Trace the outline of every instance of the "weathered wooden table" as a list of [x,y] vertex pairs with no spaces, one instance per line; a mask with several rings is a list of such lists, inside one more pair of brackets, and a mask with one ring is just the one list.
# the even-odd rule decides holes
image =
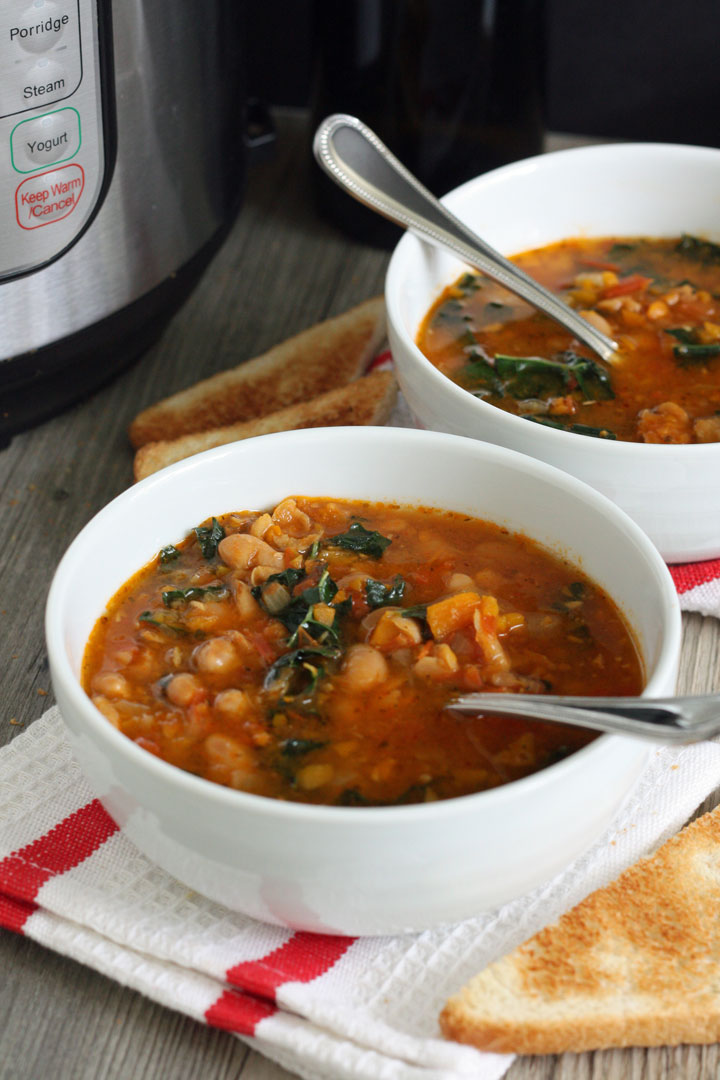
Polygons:
[[[43,606],[53,570],[69,542],[94,513],[132,482],[130,448],[125,435],[127,424],[142,407],[198,379],[257,354],[291,334],[382,291],[388,253],[346,239],[317,217],[311,198],[309,140],[304,115],[280,113],[275,152],[251,168],[246,199],[238,221],[196,292],[149,355],[96,395],[57,418],[15,438],[0,454],[0,667],[3,679],[0,743],[8,742],[41,715],[52,701],[43,636]],[[85,968],[12,933],[0,929],[0,1080],[105,1080],[111,1078],[242,1080],[281,1080],[290,1074],[247,1049],[241,1041],[175,1014]],[[696,1080],[720,1076],[720,1052],[715,1046],[609,1052],[516,1060],[507,1080],[565,1080],[684,1077]],[[686,615],[680,689],[695,693],[720,687],[718,664],[719,622]]]

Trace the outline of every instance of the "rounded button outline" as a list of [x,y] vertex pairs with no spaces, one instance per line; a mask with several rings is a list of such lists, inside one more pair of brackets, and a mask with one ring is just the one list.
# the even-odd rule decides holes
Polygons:
[[[69,161],[76,156],[82,144],[82,129],[79,111],[72,106],[62,106],[61,108],[42,113],[34,117],[22,120],[15,124],[10,133],[10,156],[13,169],[24,176],[45,168],[49,165],[55,166],[64,162]],[[48,161],[41,162],[31,168],[25,169],[19,168],[15,161],[13,138],[16,131],[24,124],[31,124],[45,117],[72,110],[75,114],[77,119],[78,144],[73,152],[65,157],[59,158],[52,162]]]
[[[83,168],[77,163],[67,165],[63,165],[58,169],[54,167],[44,173],[40,173],[27,178],[20,183],[16,189],[15,196],[16,221],[19,227],[27,231],[51,225],[66,218],[75,210],[84,191],[85,181],[85,173]],[[23,225],[20,219],[18,197],[22,188],[45,176],[61,172],[67,169],[74,169],[79,170],[81,182],[80,191],[69,210],[65,213],[46,221],[41,221],[33,225]]]

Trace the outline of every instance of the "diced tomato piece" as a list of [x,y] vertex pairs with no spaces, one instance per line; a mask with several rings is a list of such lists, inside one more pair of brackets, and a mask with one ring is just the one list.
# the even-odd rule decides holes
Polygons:
[[257,652],[265,662],[272,663],[276,659],[277,651],[269,641],[261,633],[255,633],[252,637],[252,642]]
[[348,593],[351,604],[351,616],[356,619],[361,619],[368,613],[370,609],[365,597],[360,592],[349,590]]
[[587,267],[596,269],[609,271],[617,273],[621,269],[618,265],[612,262],[599,259],[587,258],[583,258],[579,260],[580,264]]
[[602,291],[603,300],[630,294],[644,289],[652,282],[653,278],[644,276],[638,274],[634,274],[622,279],[615,284],[607,287]]

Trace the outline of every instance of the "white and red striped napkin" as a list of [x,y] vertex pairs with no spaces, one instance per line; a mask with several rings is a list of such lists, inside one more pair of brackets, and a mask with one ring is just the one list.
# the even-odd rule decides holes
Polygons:
[[679,595],[680,605],[683,611],[698,612],[707,616],[720,617],[720,559],[712,559],[693,563],[670,565],[669,569]]
[[[606,835],[563,873],[525,897],[463,923],[398,938],[343,938],[278,929],[232,912],[196,894],[150,863],[125,837],[89,788],[72,756],[58,709],[52,708],[0,752],[0,926],[25,935],[201,1022],[231,1032],[305,1080],[495,1080],[504,1074],[513,1059],[443,1041],[436,1020],[445,1000],[486,964],[505,953],[676,832],[706,796],[720,785],[720,743],[654,750],[640,782]],[[684,609],[720,617],[720,560],[670,567]],[[402,400],[390,422],[397,426],[413,426]],[[375,363],[389,363],[385,353]]]
[[684,748],[653,750],[646,770],[617,820],[595,847],[546,885],[498,910],[458,924],[398,938],[342,938],[287,931],[235,914],[196,894],[150,863],[123,835],[88,788],[68,746],[58,709],[52,708],[0,752],[0,924],[87,965],[202,1023],[232,1032],[275,1061],[308,1080],[494,1080],[505,1072],[513,1058],[483,1053],[442,1040],[436,1019],[445,999],[491,960],[507,951],[677,831],[707,794],[720,784],[720,745],[711,742]]

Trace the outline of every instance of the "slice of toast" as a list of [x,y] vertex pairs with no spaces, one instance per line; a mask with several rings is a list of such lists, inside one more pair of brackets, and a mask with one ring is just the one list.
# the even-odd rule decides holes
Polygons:
[[595,892],[553,924],[476,976],[446,1004],[439,1020],[445,1036],[489,1051],[540,1054],[583,1051],[613,1047],[675,1045],[682,1043],[712,1043],[720,1041],[720,808],[696,820],[649,857],[632,866],[610,885]]
[[134,458],[134,477],[139,480],[168,465],[207,449],[254,436],[273,432],[311,427],[351,425],[383,425],[389,417],[397,396],[397,387],[392,372],[379,370],[311,400],[293,405],[256,420],[185,435],[173,440],[152,442],[139,448]]
[[130,442],[136,448],[153,441],[174,439],[184,434],[255,419],[345,385],[363,374],[385,337],[385,311],[383,297],[375,297],[336,317],[317,324],[279,344],[267,352],[226,371],[221,372],[165,399],[139,413],[129,427]]

